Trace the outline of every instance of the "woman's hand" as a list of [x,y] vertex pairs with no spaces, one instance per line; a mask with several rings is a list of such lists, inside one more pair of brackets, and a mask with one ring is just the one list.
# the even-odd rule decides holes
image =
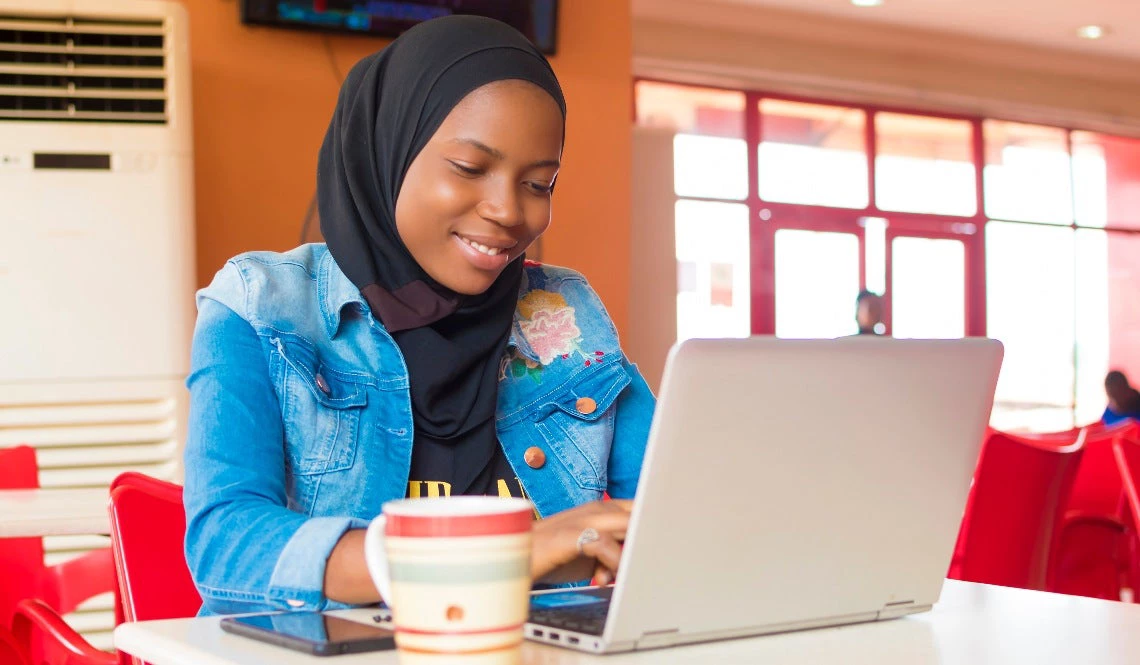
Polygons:
[[[551,583],[575,581],[593,577],[601,584],[608,584],[615,579],[621,556],[621,544],[625,538],[633,501],[623,500],[603,501],[585,504],[538,521],[534,524],[532,554],[532,578],[536,581]],[[583,531],[591,528],[597,531],[599,539],[584,544],[580,553],[577,542]]]

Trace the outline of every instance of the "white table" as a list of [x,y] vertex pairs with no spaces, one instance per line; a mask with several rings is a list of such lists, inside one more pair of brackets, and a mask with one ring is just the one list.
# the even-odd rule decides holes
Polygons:
[[0,490],[0,538],[71,535],[109,534],[108,493],[107,489],[21,489],[17,490]]
[[[1073,665],[1133,665],[1140,662],[1140,606],[1134,605],[953,581],[947,581],[940,603],[931,612],[883,622],[600,657],[529,643],[522,648],[520,662],[526,665],[578,665],[597,662],[606,665],[654,664],[761,663],[806,665],[836,663],[847,665]],[[120,625],[114,632],[115,646],[154,665],[386,665],[400,663],[397,652],[380,652],[328,658],[313,657],[222,632],[215,617],[144,622]],[[368,622],[374,610],[347,610],[333,614]],[[465,658],[452,656],[438,662],[463,665]]]

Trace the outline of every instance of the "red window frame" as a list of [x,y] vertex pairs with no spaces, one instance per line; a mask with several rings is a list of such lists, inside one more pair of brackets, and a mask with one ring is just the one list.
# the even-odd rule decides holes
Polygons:
[[[890,332],[891,319],[890,276],[894,273],[890,239],[899,236],[954,239],[963,242],[965,251],[964,279],[965,333],[969,337],[987,335],[986,256],[985,230],[990,218],[985,213],[985,150],[983,124],[985,120],[1024,121],[988,116],[967,115],[885,105],[846,102],[841,100],[774,93],[728,86],[648,77],[636,77],[633,86],[642,81],[740,93],[745,96],[744,135],[747,155],[748,191],[744,201],[686,196],[678,198],[746,204],[749,212],[751,333],[758,335],[775,335],[775,234],[777,230],[790,229],[852,233],[859,239],[860,285],[865,288],[865,260],[866,238],[860,219],[866,217],[887,218],[885,322]],[[868,205],[863,209],[839,208],[818,205],[778,203],[763,200],[759,195],[758,149],[762,135],[761,99],[768,99],[860,109],[865,114],[864,143],[867,166]],[[876,136],[875,117],[877,113],[893,113],[970,122],[971,128],[971,155],[975,173],[976,210],[972,216],[907,213],[882,210],[877,207],[875,187]],[[1080,225],[1075,216],[1069,225],[1044,224],[1052,228],[1093,229],[1115,234],[1140,234],[1140,228],[1108,224],[1103,228]],[[1042,125],[1065,131],[1067,151],[1072,154],[1072,133],[1083,129],[1043,121]],[[995,221],[1034,225],[1042,223],[991,218]],[[1077,385],[1074,381],[1071,409],[1075,409]],[[636,123],[636,88],[633,97],[633,118]]]

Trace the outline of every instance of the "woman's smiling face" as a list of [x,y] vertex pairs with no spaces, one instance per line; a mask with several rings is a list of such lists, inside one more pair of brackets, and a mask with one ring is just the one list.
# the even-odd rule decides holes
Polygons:
[[550,224],[552,187],[559,170],[565,119],[556,101],[538,86],[521,80],[502,80],[477,88],[456,105],[409,167],[396,200],[396,227],[403,242],[420,267],[439,284],[459,294],[474,295],[487,291],[510,261],[518,259]]

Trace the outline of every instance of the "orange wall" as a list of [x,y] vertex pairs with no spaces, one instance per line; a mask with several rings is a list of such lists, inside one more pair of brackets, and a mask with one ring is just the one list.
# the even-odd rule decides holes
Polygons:
[[[341,75],[362,57],[384,46],[385,40],[242,26],[236,2],[220,0],[184,0],[191,17],[192,88],[194,111],[198,284],[205,285],[229,256],[253,249],[285,250],[299,244],[302,220],[314,191],[316,155],[335,102],[339,82],[326,43]],[[628,316],[628,275],[631,163],[631,17],[629,3],[610,0],[563,0],[560,4],[558,54],[551,59],[568,99],[568,134],[563,170],[555,197],[553,226],[543,240],[543,260],[582,270],[601,295],[621,330]]]

